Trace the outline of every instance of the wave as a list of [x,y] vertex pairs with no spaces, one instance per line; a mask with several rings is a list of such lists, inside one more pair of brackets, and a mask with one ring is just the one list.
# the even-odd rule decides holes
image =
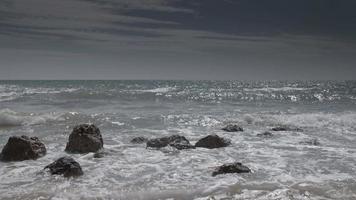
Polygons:
[[33,125],[42,124],[48,121],[54,121],[60,119],[62,115],[58,114],[54,114],[48,113],[44,114],[24,113],[16,112],[9,109],[4,109],[0,110],[0,127],[18,126],[29,125]]
[[166,93],[171,92],[176,90],[176,87],[161,87],[153,89],[139,90],[134,90],[137,92],[152,93]]
[[[0,84],[0,101],[9,101],[21,98],[30,98],[30,100],[41,100],[46,99],[48,102],[59,99],[64,102],[68,101],[82,99],[89,100],[139,100],[150,101],[154,100],[179,101],[188,101],[214,103],[222,103],[227,102],[231,103],[248,102],[262,102],[266,101],[275,102],[298,103],[302,102],[321,103],[334,102],[351,103],[355,103],[356,95],[354,88],[356,84],[352,82],[347,84],[341,83],[331,83],[318,85],[311,83],[296,84],[288,83],[248,83],[243,82],[239,83],[221,82],[158,82],[137,82],[123,82],[119,84],[115,82],[110,82],[104,85],[96,82],[89,84],[85,82],[76,85],[69,82],[63,82],[56,84],[50,83],[33,85]],[[43,98],[46,94],[50,98]]]
[[54,94],[67,93],[71,93],[76,91],[80,89],[81,88],[73,88],[67,87],[63,88],[61,87],[57,88],[53,87],[25,87],[17,85],[16,85],[2,84],[4,85],[0,85],[0,102],[5,101],[9,101],[17,99],[22,97],[35,95],[42,94]]
[[74,92],[80,89],[78,88],[25,88],[23,92],[23,94],[31,95],[34,94],[51,94],[68,93]]
[[275,88],[271,87],[268,87],[264,88],[244,88],[244,91],[248,91],[249,93],[249,91],[253,92],[258,91],[270,92],[273,91],[271,92],[282,91],[299,91],[310,90],[313,88],[308,88],[292,87],[285,87]]
[[21,126],[24,122],[24,118],[20,116],[15,112],[8,109],[5,109],[0,111],[0,126]]

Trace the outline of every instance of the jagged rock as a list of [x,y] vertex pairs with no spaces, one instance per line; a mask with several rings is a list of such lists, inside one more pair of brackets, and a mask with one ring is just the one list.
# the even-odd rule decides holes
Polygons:
[[319,140],[315,138],[315,139],[308,140],[300,142],[300,144],[307,145],[319,146],[320,144]]
[[229,146],[231,143],[231,141],[227,139],[220,137],[217,135],[209,135],[199,140],[195,145],[195,147],[209,148],[209,149],[225,147]]
[[274,135],[270,132],[267,131],[262,133],[257,134],[258,137],[271,137]]
[[62,175],[65,177],[79,176],[83,175],[83,172],[81,167],[79,163],[74,160],[73,158],[69,157],[62,157],[60,158],[54,162],[46,166],[44,169],[49,169],[49,172],[53,175]]
[[148,140],[147,143],[146,142],[148,148],[157,148],[157,149],[165,147],[169,145],[170,146],[174,147],[179,150],[186,149],[190,149],[195,148],[194,146],[190,144],[190,143],[184,136],[176,135],[171,135],[173,136],[159,138]]
[[225,127],[221,129],[227,132],[242,132],[243,130],[243,128],[237,125],[229,124]]
[[213,171],[212,176],[215,176],[220,174],[233,173],[249,173],[252,171],[247,167],[238,162],[234,162],[236,163],[225,164],[216,168],[214,172]]
[[140,144],[144,143],[148,141],[148,139],[144,137],[136,137],[132,139],[131,142],[132,143],[136,144]]
[[103,141],[102,136],[99,129],[94,125],[90,124],[82,124],[75,127],[74,128],[71,134],[70,134],[68,143],[67,143],[65,151],[72,153],[82,153],[95,152],[103,148]]
[[280,126],[278,126],[271,129],[273,131],[296,131],[300,132],[303,131],[303,130],[297,127],[290,126],[284,125]]
[[36,159],[45,155],[46,153],[46,148],[44,144],[36,137],[30,137],[26,136],[22,135],[24,136],[14,136],[10,137],[7,143],[2,150],[1,154],[0,155],[0,160],[5,161],[19,161],[32,159]]

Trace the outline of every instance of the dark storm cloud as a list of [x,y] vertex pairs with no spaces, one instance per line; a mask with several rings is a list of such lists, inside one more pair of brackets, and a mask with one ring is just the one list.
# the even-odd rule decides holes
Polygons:
[[[317,78],[328,79],[336,78],[341,79],[350,78],[350,72],[355,72],[354,66],[356,62],[354,58],[356,34],[356,0],[271,0],[267,1],[255,0],[60,0],[2,0],[0,4],[0,67],[2,71],[0,78],[84,78],[167,79],[171,78],[188,79],[309,79]],[[74,73],[58,70],[58,66],[77,72],[87,71],[85,73]]]
[[17,25],[31,29],[31,25],[38,29],[72,29],[76,31],[93,31],[108,26],[113,30],[113,34],[118,34],[116,28],[123,28],[127,29],[134,28],[149,28],[201,30],[236,35],[253,35],[257,36],[264,35],[290,34],[344,37],[353,38],[356,32],[356,11],[356,1],[350,0],[337,1],[333,0],[272,0],[268,1],[252,0],[151,0],[65,0],[61,1],[41,0],[17,0],[9,1],[3,0],[0,5],[1,32],[9,32],[6,26]]

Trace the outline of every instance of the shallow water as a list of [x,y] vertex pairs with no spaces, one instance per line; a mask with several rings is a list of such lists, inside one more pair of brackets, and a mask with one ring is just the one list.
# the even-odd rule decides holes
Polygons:
[[[11,135],[22,135],[37,136],[47,145],[47,156],[34,161],[0,163],[0,199],[205,199],[297,199],[340,199],[347,200],[356,199],[356,81],[337,82],[333,81],[293,82],[273,81],[263,82],[213,81],[0,81],[0,146],[2,147]],[[94,158],[93,153],[72,155],[81,165],[85,174],[81,177],[68,179],[58,176],[51,176],[42,171],[43,167],[63,155],[66,142],[73,127],[81,123],[93,123],[99,127],[103,135],[106,155],[102,158]],[[232,139],[232,145],[226,148],[216,149],[197,149],[180,151],[170,148],[159,150],[147,150],[144,145],[130,144],[130,140],[135,136],[157,137],[178,134],[188,138],[193,144],[200,138],[210,134],[216,134]],[[252,174],[234,174],[211,176],[215,166],[234,161],[241,162],[253,170]],[[255,136],[278,125],[289,125],[303,128],[304,132],[273,132],[273,138],[263,138]],[[228,122],[237,123],[244,128],[245,132],[229,133],[219,130]],[[319,147],[302,143],[317,138],[320,143]]]

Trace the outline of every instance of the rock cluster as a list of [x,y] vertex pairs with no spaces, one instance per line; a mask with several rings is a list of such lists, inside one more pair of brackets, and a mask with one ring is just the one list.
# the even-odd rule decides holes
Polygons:
[[[145,137],[137,137],[132,139],[131,142],[137,144],[146,143],[147,148],[151,148],[158,149],[169,146],[181,150],[185,149],[204,148],[212,149],[226,147],[231,145],[231,140],[215,135],[208,135],[202,138],[192,145],[188,139],[180,135],[169,136],[147,140]],[[69,153],[84,153],[95,152],[94,157],[102,158],[106,153],[103,148],[103,140],[99,128],[91,124],[81,124],[74,127],[69,137],[68,142],[66,145],[65,151]],[[0,161],[19,161],[40,158],[46,154],[46,147],[37,137],[19,136],[11,136],[2,150],[0,157]],[[62,175],[65,177],[70,177],[84,175],[80,164],[70,157],[62,157],[47,166],[44,169],[55,175]],[[236,161],[235,163],[225,164],[216,168],[212,174],[213,177],[220,174],[235,173],[249,173],[252,171],[247,167]],[[303,131],[300,128],[287,126],[280,126],[272,128],[273,131]],[[230,124],[221,129],[227,132],[234,132],[243,131],[242,127],[236,125]],[[320,145],[319,141],[316,139],[305,141],[300,144],[316,145]],[[259,137],[272,137],[273,133],[267,131],[256,135]]]
[[169,145],[179,150],[186,149],[191,149],[195,148],[194,146],[190,144],[189,140],[188,140],[183,136],[177,135],[173,135],[168,137],[164,137],[148,140],[146,144],[147,146],[147,148],[155,148],[157,149],[165,147]]
[[[0,161],[20,161],[40,158],[46,154],[46,148],[44,144],[36,137],[29,137],[24,135],[22,136],[14,136],[10,137],[6,145],[4,146],[0,155]],[[69,137],[69,140],[66,146],[65,151],[72,153],[82,153],[95,152],[104,155],[101,150],[103,149],[103,141],[102,136],[99,129],[95,125],[89,124],[82,124],[75,127]],[[62,175],[66,177],[79,176],[83,174],[80,164],[70,157],[62,157],[57,160],[44,168],[44,169],[48,169],[51,174],[55,174]]]

